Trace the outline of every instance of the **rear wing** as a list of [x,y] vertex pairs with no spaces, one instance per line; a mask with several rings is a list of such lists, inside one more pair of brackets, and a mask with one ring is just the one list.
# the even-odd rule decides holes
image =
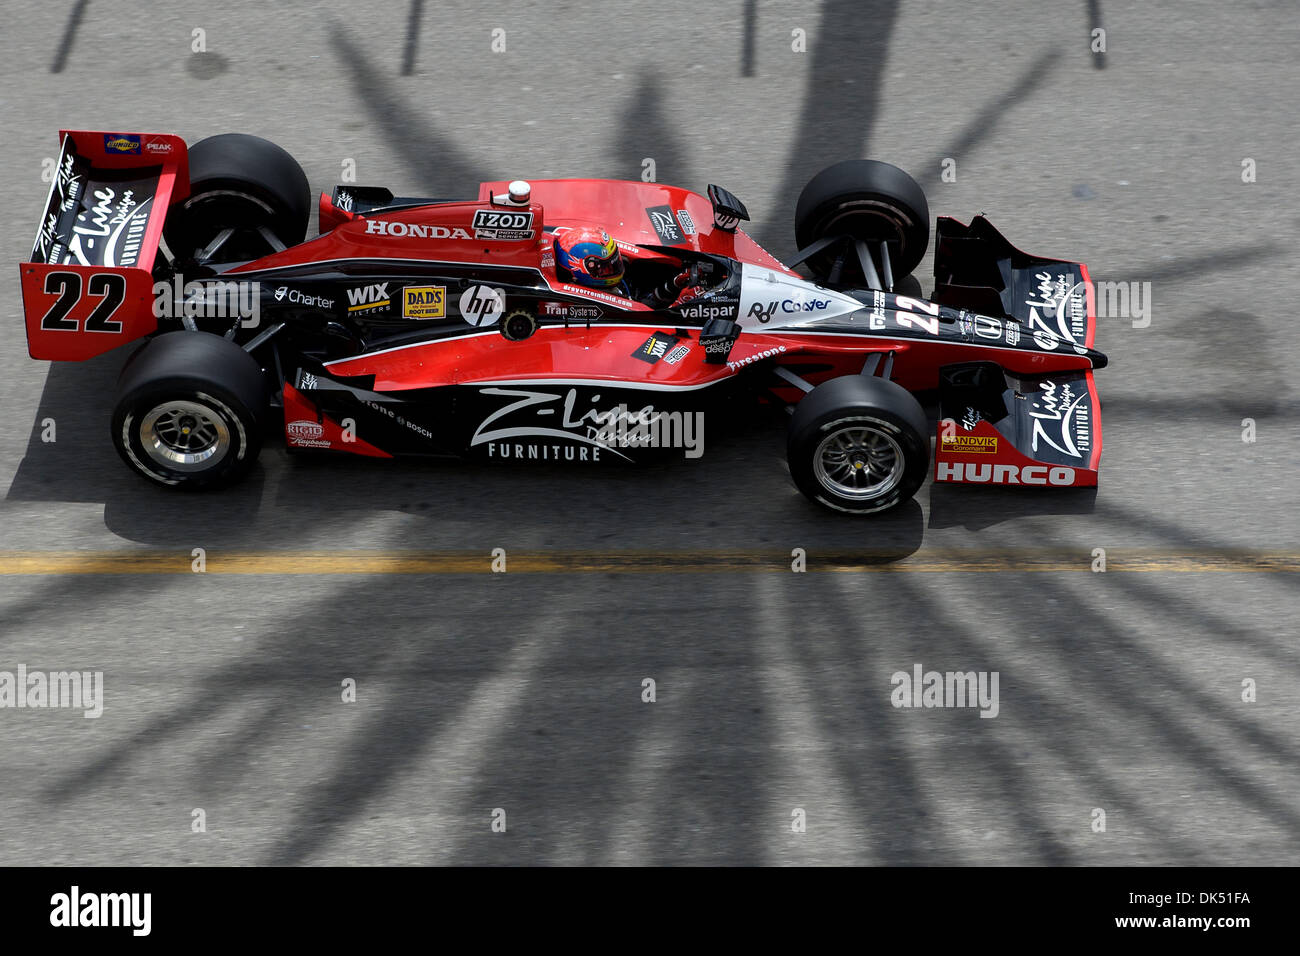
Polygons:
[[152,272],[168,207],[189,195],[188,153],[184,140],[173,135],[64,130],[60,134],[61,149],[46,204],[29,260],[21,265],[20,272],[29,354],[37,359],[82,361],[156,330]]

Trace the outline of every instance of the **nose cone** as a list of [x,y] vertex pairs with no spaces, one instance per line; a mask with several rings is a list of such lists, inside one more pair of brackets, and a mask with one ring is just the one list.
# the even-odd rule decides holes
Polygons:
[[745,263],[742,270],[741,300],[738,322],[743,328],[758,331],[807,324],[860,310],[864,304],[851,296],[818,286],[801,278],[760,266]]

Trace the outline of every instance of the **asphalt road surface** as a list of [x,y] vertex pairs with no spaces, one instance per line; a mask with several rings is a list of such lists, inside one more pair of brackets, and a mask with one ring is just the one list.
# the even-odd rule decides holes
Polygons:
[[[575,3],[466,2],[149,4],[143,2],[0,3],[0,168],[5,169],[0,321],[0,670],[103,672],[102,710],[0,708],[0,864],[489,863],[1284,864],[1300,853],[1297,344],[1300,124],[1295,108],[1300,20],[1292,3],[1085,0]],[[481,179],[643,175],[699,189],[717,181],[747,202],[757,239],[779,256],[793,253],[792,209],[801,184],[831,160],[871,156],[908,168],[927,189],[933,214],[987,215],[1022,249],[1086,261],[1096,280],[1150,285],[1143,316],[1102,317],[1097,342],[1113,363],[1097,375],[1106,435],[1097,492],[924,487],[910,508],[865,522],[818,511],[789,482],[781,421],[762,417],[710,430],[704,458],[636,471],[299,459],[268,447],[250,481],[219,496],[178,495],[150,487],[121,466],[106,432],[119,354],[59,367],[27,358],[16,265],[28,256],[60,127],[175,132],[188,140],[238,130],[279,141],[326,191],[353,162],[358,181],[413,195],[470,194]],[[998,672],[997,710],[894,707],[892,674],[928,670]],[[805,549],[808,573],[791,571],[793,549]],[[490,572],[495,548],[505,549],[507,573]]]

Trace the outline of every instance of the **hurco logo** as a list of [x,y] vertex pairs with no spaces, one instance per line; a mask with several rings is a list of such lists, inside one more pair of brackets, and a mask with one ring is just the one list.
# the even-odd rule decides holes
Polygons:
[[950,436],[946,435],[941,437],[941,451],[959,453],[971,453],[980,454],[997,452],[998,442],[997,438],[993,436]]
[[937,464],[936,480],[975,483],[1043,485],[1068,486],[1073,484],[1076,476],[1074,469],[1062,466],[1028,465],[1023,467],[1006,464],[943,462]]
[[367,220],[366,234],[407,238],[472,239],[471,235],[463,228],[387,221],[379,219]]

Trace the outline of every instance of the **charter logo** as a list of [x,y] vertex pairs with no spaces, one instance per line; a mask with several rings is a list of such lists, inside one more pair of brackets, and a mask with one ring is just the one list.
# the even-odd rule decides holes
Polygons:
[[130,927],[135,936],[148,936],[151,931],[151,893],[81,893],[78,886],[73,885],[69,893],[54,894],[51,898],[50,925],[56,927]]

